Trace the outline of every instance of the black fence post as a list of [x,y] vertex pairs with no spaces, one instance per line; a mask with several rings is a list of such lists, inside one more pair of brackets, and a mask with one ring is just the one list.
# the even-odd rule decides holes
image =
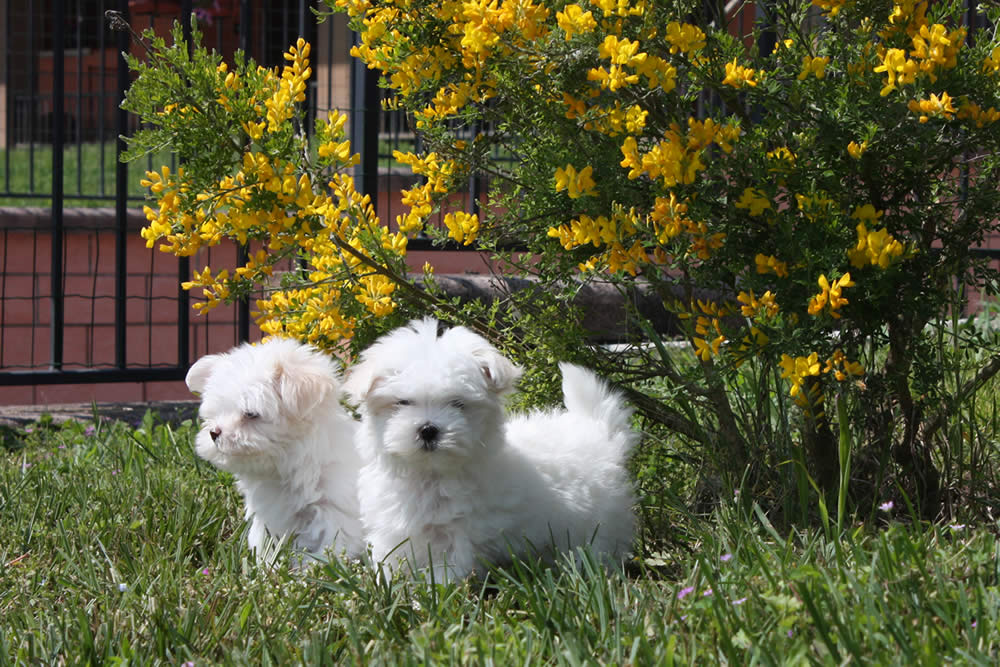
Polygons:
[[[240,50],[246,55],[250,54],[251,36],[251,12],[249,0],[240,0],[239,11],[238,41]],[[250,315],[249,296],[239,299],[237,306],[237,343],[247,342],[250,338]],[[239,244],[237,251],[237,263],[242,266],[246,264],[249,258],[248,244]]]
[[[116,115],[116,198],[115,203],[116,219],[115,260],[116,273],[115,296],[115,365],[122,370],[127,366],[127,252],[128,230],[128,165],[120,159],[126,148],[126,137],[128,133],[128,112],[121,106],[130,83],[128,68],[125,58],[130,48],[130,38],[125,30],[116,30],[116,47],[119,53],[117,74],[118,104]],[[127,23],[130,19],[128,8],[128,0],[118,0],[118,10]]]
[[51,296],[50,347],[50,363],[53,370],[61,370],[63,365],[64,321],[64,277],[63,256],[64,226],[63,214],[64,194],[63,151],[65,123],[64,113],[65,64],[64,59],[65,37],[65,0],[53,0],[53,110],[51,115],[52,147],[52,183],[51,202],[52,222],[50,291]]
[[[355,171],[355,180],[361,185],[361,194],[371,196],[372,205],[378,210],[378,164],[379,152],[378,141],[381,116],[381,102],[377,74],[358,59],[353,59],[351,73],[351,140],[353,149],[359,153],[360,161]],[[354,39],[359,40],[356,32]]]
[[[190,363],[190,305],[189,292],[178,286],[178,366],[185,367]],[[191,52],[191,20],[193,9],[191,0],[181,0],[181,17],[183,36],[190,55]],[[178,270],[181,283],[190,279],[190,258],[181,256],[178,260]]]

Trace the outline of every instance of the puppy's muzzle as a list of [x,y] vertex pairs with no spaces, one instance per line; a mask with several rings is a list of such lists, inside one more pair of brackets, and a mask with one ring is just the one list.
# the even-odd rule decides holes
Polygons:
[[420,426],[418,430],[418,435],[422,443],[422,449],[429,452],[434,450],[438,447],[437,440],[441,430],[435,425],[429,422]]

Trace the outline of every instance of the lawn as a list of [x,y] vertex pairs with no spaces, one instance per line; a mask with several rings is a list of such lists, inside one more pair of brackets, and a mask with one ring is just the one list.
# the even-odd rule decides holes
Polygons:
[[[245,549],[240,504],[230,477],[201,462],[193,453],[194,424],[158,424],[149,416],[139,424],[100,421],[55,425],[47,421],[4,431],[0,457],[0,664],[161,663],[173,665],[223,663],[279,664],[464,662],[501,664],[844,663],[888,664],[995,663],[1000,652],[1000,549],[993,526],[933,525],[911,521],[906,508],[888,507],[839,536],[820,530],[778,531],[748,497],[724,502],[712,516],[696,518],[675,507],[670,539],[650,540],[620,572],[602,572],[584,557],[553,568],[523,562],[484,580],[444,586],[420,580],[379,581],[366,566],[332,560],[301,575],[257,566]],[[646,496],[646,505],[665,502]]]
[[[114,142],[92,142],[66,145],[63,155],[64,166],[63,171],[66,206],[91,207],[115,207],[117,157]],[[18,146],[8,149],[0,149],[0,206],[51,206],[53,151],[48,144]],[[171,156],[164,152],[150,159],[140,159],[128,164],[128,190],[131,206],[139,206],[146,190],[139,183],[147,169],[158,169],[164,164],[173,164]]]
[[[91,142],[68,145],[64,150],[64,190],[67,207],[115,207],[117,158],[114,142]],[[53,149],[47,144],[35,144],[0,150],[0,206],[51,207]],[[147,190],[139,184],[147,170],[160,170],[163,165],[176,166],[176,159],[165,150],[157,154],[127,163],[129,207],[141,206]],[[392,150],[412,150],[413,140],[405,137],[393,141],[383,140],[380,144],[380,162],[384,167],[400,168],[404,166],[392,157]]]

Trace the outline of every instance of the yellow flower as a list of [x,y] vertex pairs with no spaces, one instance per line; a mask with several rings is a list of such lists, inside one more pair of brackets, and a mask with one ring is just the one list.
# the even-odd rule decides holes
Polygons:
[[731,62],[725,64],[725,76],[721,83],[724,85],[729,85],[737,88],[750,87],[754,87],[758,84],[755,78],[756,74],[755,70],[737,64],[737,60],[735,59]]
[[783,353],[779,363],[781,368],[781,378],[790,380],[790,396],[795,397],[799,394],[805,378],[820,375],[821,369],[817,352],[813,352],[807,357],[792,357]]
[[853,267],[862,268],[868,265],[878,266],[883,269],[888,268],[894,258],[902,255],[904,251],[904,246],[883,228],[875,231],[869,231],[863,221],[856,226],[858,240],[856,246],[847,253]]
[[396,309],[397,305],[390,296],[395,291],[395,285],[388,277],[377,274],[371,274],[361,278],[356,295],[357,301],[365,306],[375,317],[381,317],[390,314]]
[[898,85],[913,83],[919,68],[917,62],[907,58],[905,50],[893,48],[886,51],[881,65],[874,67],[873,72],[885,72],[887,76],[887,82],[880,92],[881,97],[887,96],[891,91],[896,90]]
[[592,177],[593,170],[592,166],[587,166],[578,172],[571,164],[567,164],[565,168],[557,168],[555,174],[555,191],[559,192],[563,190],[568,190],[568,196],[573,199],[586,195],[591,195],[595,194],[595,183]]
[[977,128],[981,128],[1000,119],[1000,112],[991,106],[988,110],[983,110],[979,105],[964,98],[958,110],[957,118],[962,119],[970,119],[975,123]]
[[698,337],[693,338],[693,342],[695,349],[695,354],[703,361],[707,362],[714,356],[718,354],[721,343],[726,339],[721,335],[710,341],[706,341],[705,339]]
[[740,199],[733,204],[737,209],[745,209],[749,210],[749,214],[754,217],[760,216],[764,210],[770,209],[771,205],[770,201],[765,194],[748,186],[744,190]]
[[705,47],[706,41],[706,37],[703,31],[694,25],[672,21],[667,24],[665,38],[671,44],[670,51],[672,54],[681,53],[688,55],[696,53]]
[[478,235],[479,229],[479,220],[477,215],[459,211],[446,214],[444,218],[444,222],[449,232],[449,236],[458,242],[464,245],[469,245],[474,242]]
[[576,34],[585,34],[591,32],[597,27],[597,23],[593,16],[592,12],[588,11],[584,12],[582,7],[577,4],[569,4],[561,12],[557,12],[556,17],[558,25],[565,33],[565,38],[567,42]]
[[775,295],[769,290],[764,293],[759,299],[755,295],[752,289],[749,293],[741,291],[737,296],[737,300],[742,304],[741,309],[741,313],[744,317],[753,318],[763,315],[770,317],[774,317],[779,311],[779,307],[775,299]]
[[850,376],[859,376],[865,373],[864,367],[858,362],[849,361],[843,351],[838,348],[834,352],[832,356],[826,360],[825,364],[822,370],[823,374],[832,371],[836,380],[841,382],[845,380]]
[[908,105],[909,110],[915,113],[921,114],[918,121],[925,124],[931,117],[940,118],[947,120],[951,120],[956,110],[952,104],[953,100],[945,91],[940,95],[940,99],[936,94],[931,94],[930,98],[923,100],[911,100]]
[[828,304],[831,316],[838,320],[842,315],[838,312],[840,307],[847,304],[848,300],[842,297],[843,288],[856,285],[851,279],[850,273],[845,273],[842,277],[836,280],[831,284],[825,275],[821,275],[817,281],[822,291],[811,298],[808,305],[808,313],[815,316],[820,314]]
[[851,157],[856,160],[860,158],[868,148],[868,141],[864,141],[860,144],[852,140],[848,145],[847,150]]
[[758,274],[765,274],[773,272],[780,277],[788,277],[787,264],[779,260],[773,256],[768,256],[758,253],[755,257],[756,270]]
[[849,0],[812,0],[812,4],[818,7],[825,12],[829,14],[830,17],[836,17],[842,7],[848,4]]
[[721,344],[727,340],[721,332],[719,320],[713,317],[698,316],[696,320],[695,333],[698,335],[692,338],[696,355],[703,361],[708,361],[714,356],[718,354]]
[[810,74],[814,75],[818,79],[823,79],[825,76],[825,68],[831,59],[827,56],[821,57],[812,57],[805,54],[802,61],[802,70],[796,79],[801,80],[806,79]]
[[909,54],[918,59],[921,71],[927,74],[932,82],[936,81],[936,69],[940,67],[946,69],[954,68],[957,64],[957,54],[963,43],[966,35],[964,27],[949,32],[945,26],[940,24],[935,24],[929,27],[925,22],[920,25],[918,32],[912,36],[913,49]]
[[994,75],[1000,73],[1000,46],[997,46],[991,51],[990,55],[985,58],[982,65],[982,71]]

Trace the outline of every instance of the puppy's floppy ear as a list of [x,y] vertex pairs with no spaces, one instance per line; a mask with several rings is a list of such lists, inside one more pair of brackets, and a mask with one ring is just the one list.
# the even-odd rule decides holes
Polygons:
[[208,379],[217,362],[222,358],[222,355],[213,354],[204,356],[199,359],[190,367],[185,379],[186,384],[190,391],[197,394],[203,394]]
[[522,376],[522,369],[505,357],[497,350],[491,346],[487,346],[474,351],[473,355],[480,363],[484,375],[490,388],[497,394],[502,394],[512,391],[517,381]]
[[285,409],[290,413],[297,416],[304,416],[325,400],[330,393],[337,391],[339,384],[331,366],[322,359],[283,359],[276,364],[274,380]]

